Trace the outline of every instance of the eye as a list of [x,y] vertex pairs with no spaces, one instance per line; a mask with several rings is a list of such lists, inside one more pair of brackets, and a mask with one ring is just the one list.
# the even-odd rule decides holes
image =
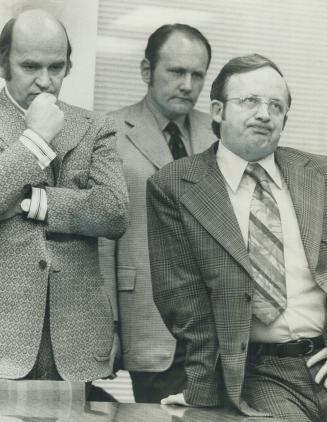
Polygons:
[[32,63],[26,62],[27,63],[22,63],[21,66],[25,71],[34,71],[38,69],[38,65],[36,63]]
[[192,77],[194,78],[192,79],[200,80],[204,79],[204,75],[203,74],[199,72],[194,72],[196,73],[193,73]]
[[184,74],[184,70],[179,68],[173,68],[175,69],[171,69],[170,72],[176,76],[182,76]]
[[49,69],[51,69],[49,70],[55,73],[58,73],[62,71],[64,68],[65,67],[65,63],[54,63],[56,64],[52,64]]
[[260,101],[257,97],[253,96],[247,96],[249,97],[245,97],[242,99],[242,103],[246,106],[250,108],[253,107],[257,106]]
[[271,110],[274,112],[281,113],[283,113],[285,108],[283,104],[280,102],[275,100],[271,100],[270,103]]

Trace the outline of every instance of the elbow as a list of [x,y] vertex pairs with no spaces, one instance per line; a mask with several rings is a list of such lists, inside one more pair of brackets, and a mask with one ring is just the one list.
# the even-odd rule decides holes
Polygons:
[[123,236],[126,231],[129,224],[129,216],[127,206],[123,205],[125,206],[119,207],[114,213],[110,213],[105,220],[103,225],[105,229],[101,235],[102,236],[107,238],[111,240],[116,240]]

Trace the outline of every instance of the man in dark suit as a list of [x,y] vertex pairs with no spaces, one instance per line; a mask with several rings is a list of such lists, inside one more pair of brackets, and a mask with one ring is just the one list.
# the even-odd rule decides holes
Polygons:
[[102,268],[108,286],[114,287],[111,297],[118,295],[118,308],[116,316],[119,321],[119,328],[122,350],[122,367],[130,372],[136,402],[150,402],[157,403],[171,391],[179,391],[185,380],[183,365],[184,355],[183,344],[177,344],[165,326],[153,301],[147,242],[146,193],[146,180],[164,165],[183,156],[203,151],[215,140],[211,128],[211,119],[209,115],[194,109],[195,105],[204,83],[211,56],[211,50],[208,41],[196,28],[180,24],[160,26],[149,38],[144,57],[141,63],[141,75],[147,86],[147,94],[141,101],[111,113],[117,125],[117,147],[123,162],[123,167],[129,192],[131,222],[124,236],[116,242],[100,239],[100,253]]
[[291,102],[290,92],[282,73],[273,62],[257,54],[233,59],[225,65],[213,83],[211,92],[213,127],[220,141],[203,153],[168,165],[151,178],[148,183],[149,244],[154,298],[165,323],[174,336],[186,344],[186,359],[187,387],[179,394],[170,396],[162,403],[205,406],[231,406],[246,415],[270,414],[291,421],[325,421],[326,403],[325,380],[327,351],[322,335],[325,325],[325,306],[327,286],[327,210],[326,195],[327,161],[324,157],[289,148],[278,147],[280,135],[285,125]]
[[127,195],[120,161],[115,148],[115,131],[111,122],[88,111],[63,103],[57,99],[64,78],[69,72],[71,47],[64,27],[56,18],[42,10],[30,10],[9,21],[0,35],[0,71],[7,84],[0,94],[0,262],[1,284],[0,307],[0,378],[15,378],[87,381],[109,376],[112,371],[113,316],[109,300],[104,293],[103,282],[98,265],[97,236],[106,236],[114,240],[122,235],[127,225]]

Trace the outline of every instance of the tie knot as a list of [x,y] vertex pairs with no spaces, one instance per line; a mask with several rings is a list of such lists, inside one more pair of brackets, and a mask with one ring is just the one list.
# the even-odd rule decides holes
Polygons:
[[180,131],[176,123],[172,121],[171,121],[167,124],[166,129],[166,131],[172,136],[178,136],[180,135]]
[[247,167],[246,168],[245,173],[251,176],[255,181],[259,183],[262,182],[268,182],[269,180],[269,176],[261,165],[257,163],[248,163]]

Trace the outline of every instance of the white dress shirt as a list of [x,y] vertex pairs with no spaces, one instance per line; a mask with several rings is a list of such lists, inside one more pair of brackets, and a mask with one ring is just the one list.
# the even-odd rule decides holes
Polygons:
[[[257,162],[266,170],[270,177],[269,183],[273,194],[279,208],[283,235],[286,285],[287,295],[287,308],[275,321],[268,326],[263,323],[253,316],[250,340],[254,342],[284,342],[304,337],[314,337],[320,335],[324,327],[326,295],[313,279],[309,269],[292,200],[287,186],[274,159],[274,153]],[[248,162],[231,152],[220,141],[217,153],[217,162],[225,180],[226,187],[246,246],[248,245],[248,231],[251,199],[255,188],[255,181],[248,175],[244,173]]]

